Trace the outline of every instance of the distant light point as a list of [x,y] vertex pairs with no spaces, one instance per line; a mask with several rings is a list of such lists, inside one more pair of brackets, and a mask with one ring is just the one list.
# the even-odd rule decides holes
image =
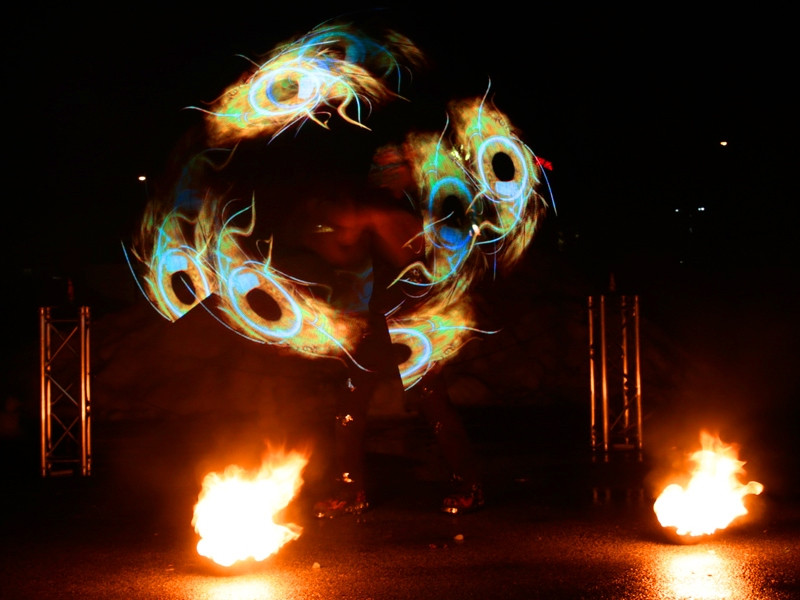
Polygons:
[[728,144],[729,143],[725,140],[721,140],[723,141],[720,141],[720,145],[723,146],[727,146]]
[[144,175],[140,175],[139,177],[138,175],[138,180],[141,181],[146,181],[146,176]]

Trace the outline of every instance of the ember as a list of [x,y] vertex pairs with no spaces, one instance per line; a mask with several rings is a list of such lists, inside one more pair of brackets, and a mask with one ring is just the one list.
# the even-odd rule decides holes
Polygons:
[[736,447],[723,444],[719,438],[702,431],[700,437],[702,449],[693,453],[690,458],[695,467],[685,488],[674,482],[665,488],[655,502],[654,509],[660,523],[664,528],[675,528],[678,536],[704,536],[725,528],[736,518],[748,514],[743,502],[744,496],[752,494],[759,495],[765,487],[760,483],[752,481],[743,486],[737,476],[744,474],[743,462],[739,460]]
[[223,566],[230,566],[238,561],[250,559],[261,561],[274,554],[287,543],[301,536],[302,528],[294,524],[277,524],[274,517],[291,502],[303,484],[302,472],[308,461],[308,457],[298,452],[285,453],[279,452],[265,457],[260,468],[255,472],[248,472],[236,465],[229,465],[222,474],[214,472],[207,474],[204,479],[198,501],[194,508],[192,524],[201,538],[197,545],[197,552]]

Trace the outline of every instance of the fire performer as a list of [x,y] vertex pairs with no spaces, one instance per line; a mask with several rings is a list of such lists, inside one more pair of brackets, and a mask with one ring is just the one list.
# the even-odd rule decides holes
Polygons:
[[430,421],[460,488],[443,502],[444,511],[455,514],[479,509],[484,503],[478,470],[464,428],[449,398],[439,369],[479,332],[469,296],[471,285],[486,273],[500,274],[512,268],[524,254],[548,205],[539,191],[545,181],[538,161],[488,95],[447,101],[444,119],[427,105],[440,103],[427,95],[421,110],[398,93],[404,71],[425,61],[409,39],[391,30],[374,37],[346,24],[327,23],[275,49],[266,62],[256,66],[205,108],[194,107],[204,115],[203,149],[182,166],[173,191],[148,203],[132,253],[132,269],[143,292],[162,317],[174,322],[215,295],[213,313],[224,324],[248,339],[314,358],[337,358],[348,365],[342,381],[336,421],[337,491],[315,508],[320,517],[357,513],[368,508],[363,446],[367,416],[389,402],[412,404]]
[[417,410],[432,427],[445,459],[452,472],[456,489],[442,501],[442,511],[453,514],[471,512],[483,506],[484,500],[477,462],[464,426],[450,398],[440,370],[432,370],[414,387],[405,392],[398,367],[403,349],[392,343],[387,322],[387,314],[400,305],[409,303],[410,295],[396,279],[410,264],[422,259],[425,251],[421,216],[405,198],[402,190],[405,184],[412,185],[410,170],[403,164],[393,165],[391,182],[374,168],[365,178],[358,166],[346,165],[340,160],[331,173],[329,164],[325,178],[294,183],[294,193],[301,191],[304,200],[297,203],[298,209],[288,221],[291,228],[283,247],[298,246],[324,261],[326,267],[309,267],[316,261],[295,251],[291,258],[293,272],[302,272],[306,268],[315,281],[326,281],[330,294],[329,301],[344,317],[366,315],[367,323],[360,340],[348,362],[347,374],[338,386],[334,436],[336,475],[331,496],[314,504],[314,514],[320,518],[360,513],[369,508],[364,442],[369,414],[388,406]]

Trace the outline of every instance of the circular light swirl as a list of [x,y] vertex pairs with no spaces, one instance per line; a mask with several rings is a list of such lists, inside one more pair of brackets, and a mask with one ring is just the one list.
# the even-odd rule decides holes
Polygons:
[[464,166],[473,176],[479,189],[478,197],[486,200],[487,208],[477,225],[479,236],[478,245],[487,247],[495,264],[508,268],[521,257],[531,240],[539,219],[543,215],[546,204],[537,191],[540,181],[533,152],[520,140],[506,115],[487,103],[485,97],[450,102],[450,112],[454,125],[454,143],[459,147]]
[[[153,271],[155,275],[157,295],[152,299],[157,305],[166,309],[166,315],[169,319],[174,321],[180,318],[205,298],[212,294],[212,286],[207,273],[207,269],[195,250],[187,246],[169,249],[158,255]],[[174,289],[175,279],[174,275],[182,273],[187,276],[191,286],[183,282],[177,285],[187,285],[187,289],[182,291],[191,294],[194,300],[190,305],[180,299],[180,294]]]
[[410,350],[410,357],[397,366],[405,389],[409,389],[423,377],[431,367],[431,360],[434,350],[431,340],[420,330],[408,327],[390,327],[389,331],[393,344],[404,345]]
[[[155,206],[149,205],[142,222],[133,253],[143,270],[143,277],[139,276],[134,266],[130,265],[137,284],[153,307],[166,319],[174,322],[216,291],[216,278],[209,264],[207,229],[197,226],[200,216],[208,213],[202,210],[198,213],[178,209],[159,211]],[[176,290],[175,285],[183,286]]]
[[391,73],[396,73],[399,87],[400,64],[395,56],[400,56],[410,64],[421,61],[421,53],[410,41],[392,32],[387,32],[388,46],[383,45],[344,24],[319,29],[281,46],[242,83],[230,86],[208,109],[189,107],[206,113],[206,124],[210,140],[216,144],[233,143],[241,139],[279,134],[299,122],[311,120],[324,127],[334,112],[351,124],[364,128],[362,121],[362,104],[371,108],[397,94],[389,89],[387,79]]
[[[254,339],[262,341],[281,341],[291,338],[300,332],[303,324],[302,310],[289,291],[279,284],[261,264],[250,261],[231,270],[224,282],[225,302],[224,306],[235,314],[237,323],[244,325],[244,332]],[[280,306],[280,317],[275,320],[268,320],[253,311],[246,297],[254,288],[264,291]]]

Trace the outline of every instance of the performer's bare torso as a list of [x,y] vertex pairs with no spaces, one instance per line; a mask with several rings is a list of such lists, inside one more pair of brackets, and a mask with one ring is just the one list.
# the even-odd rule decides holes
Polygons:
[[[298,201],[288,226],[291,239],[287,240],[295,249],[288,260],[299,276],[312,282],[330,286],[334,303],[340,308],[349,301],[341,299],[357,296],[358,290],[346,288],[358,286],[359,278],[368,277],[374,281],[373,295],[387,295],[386,288],[402,269],[422,257],[423,243],[420,235],[422,222],[418,216],[397,206],[390,197],[383,198],[379,190],[366,200],[362,199],[365,191],[336,187],[328,190],[323,189]],[[387,307],[392,301],[379,302]],[[388,294],[397,299],[398,294]]]

